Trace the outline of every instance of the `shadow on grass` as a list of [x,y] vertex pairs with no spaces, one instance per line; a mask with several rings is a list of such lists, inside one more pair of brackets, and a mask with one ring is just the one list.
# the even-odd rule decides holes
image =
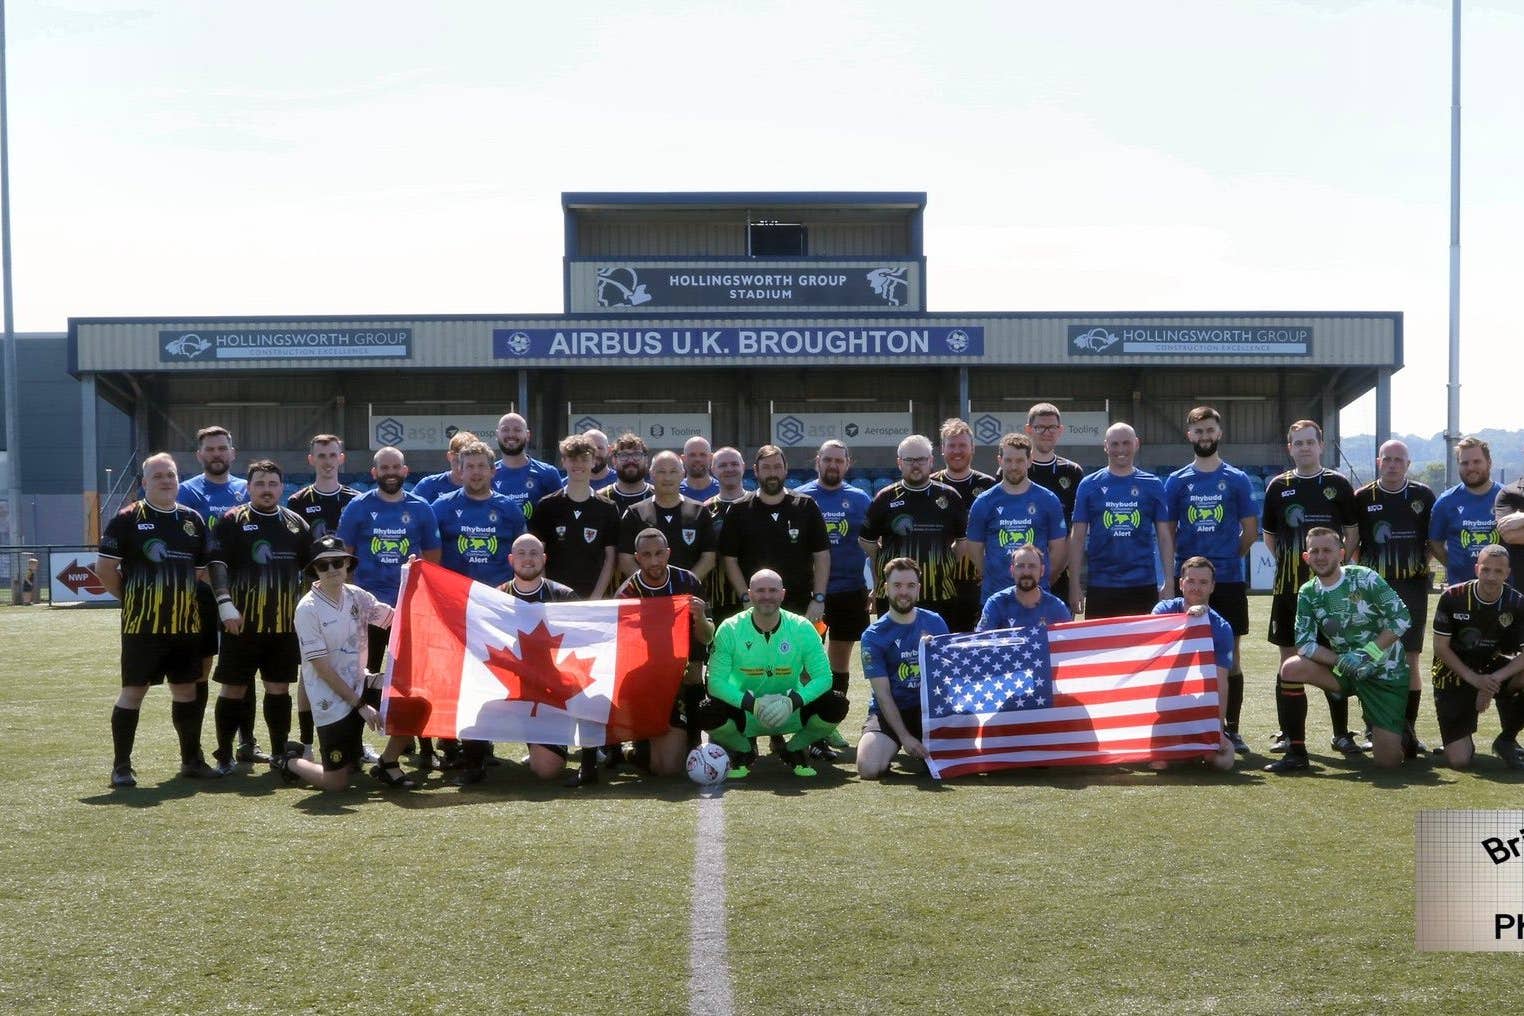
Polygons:
[[1391,790],[1412,786],[1438,786],[1455,783],[1455,771],[1435,764],[1429,757],[1406,760],[1401,766],[1389,769],[1378,767],[1369,756],[1317,756],[1312,757],[1314,766],[1309,775],[1349,782],[1365,782],[1378,789]]
[[135,808],[151,808],[166,802],[181,800],[204,794],[225,794],[231,792],[240,796],[266,796],[274,790],[270,783],[260,788],[252,787],[234,789],[219,779],[205,780],[173,776],[156,785],[145,784],[141,779],[135,788],[110,788],[97,795],[80,798],[80,803],[87,805]]
[[1026,766],[1009,768],[990,773],[962,776],[943,781],[929,781],[932,785],[921,789],[958,789],[990,786],[1033,787],[1079,790],[1100,786],[1139,787],[1166,785],[1176,786],[1235,787],[1258,785],[1266,782],[1267,775],[1259,770],[1259,765],[1244,758],[1232,771],[1218,771],[1201,764],[1179,763],[1160,771],[1132,766]]
[[462,787],[455,783],[456,772],[436,772],[425,775],[408,771],[420,784],[412,790],[385,787],[366,774],[357,774],[347,790],[334,792],[317,791],[309,787],[296,790],[303,795],[296,806],[311,815],[338,815],[351,813],[356,806],[391,806],[412,811],[479,806],[507,801],[551,802],[571,799],[610,800],[637,798],[641,800],[681,804],[698,799],[700,788],[683,777],[655,777],[626,770],[615,772],[601,771],[599,783],[572,788],[564,786],[562,781],[576,770],[569,768],[552,780],[542,780],[518,765],[507,765],[490,768],[484,781]]

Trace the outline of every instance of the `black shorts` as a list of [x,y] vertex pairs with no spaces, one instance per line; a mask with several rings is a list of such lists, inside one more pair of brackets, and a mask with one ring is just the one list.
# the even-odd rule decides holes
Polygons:
[[203,582],[197,582],[196,589],[197,608],[200,621],[200,651],[203,658],[215,656],[219,650],[219,642],[222,626],[215,595],[210,584]]
[[982,584],[977,581],[971,584],[958,583],[956,589],[957,594],[953,600],[947,602],[951,613],[943,615],[951,633],[972,632],[977,625],[983,611]]
[[1087,620],[1093,619],[1150,614],[1153,608],[1159,601],[1157,588],[1150,585],[1130,587],[1100,587],[1092,586],[1086,590],[1084,615]]
[[1432,692],[1442,743],[1448,744],[1470,738],[1477,731],[1479,714],[1476,707],[1478,689],[1461,681],[1458,687],[1436,688]]
[[298,636],[294,633],[280,634],[229,635],[224,638],[212,679],[227,685],[249,685],[257,674],[266,683],[288,684],[297,681],[301,660]]
[[[883,723],[879,712],[875,711],[869,714],[863,728],[863,734],[878,733],[891,738],[898,744],[902,743],[898,737],[888,725]],[[922,714],[919,708],[913,709],[900,709],[900,716],[908,732],[918,740],[922,738]]]
[[386,648],[390,637],[390,629],[367,624],[367,633],[368,645],[366,669],[370,672],[381,672],[384,662]]
[[1267,638],[1270,643],[1283,648],[1295,646],[1295,624],[1297,593],[1276,593],[1272,595],[1269,625]]
[[1410,615],[1410,627],[1401,637],[1403,649],[1408,652],[1419,652],[1423,649],[1428,618],[1429,584],[1427,579],[1393,581],[1389,584],[1405,605]]
[[810,595],[807,594],[802,597],[798,597],[790,596],[786,597],[782,604],[782,609],[804,616],[813,601]]
[[1237,637],[1249,633],[1249,613],[1246,583],[1241,582],[1216,584],[1208,605],[1228,622]]
[[366,725],[357,708],[353,709],[343,718],[333,723],[316,727],[319,750],[319,760],[325,771],[343,770],[359,763],[363,757],[363,746],[362,735]]
[[1067,567],[1061,574],[1053,578],[1050,583],[1050,591],[1053,595],[1068,604],[1069,584],[1069,572]]
[[202,659],[199,634],[182,635],[123,635],[121,650],[121,683],[123,687],[141,687],[157,685],[167,681],[171,684],[194,683],[200,679],[202,671]]
[[858,642],[869,623],[869,594],[867,588],[826,594],[823,619],[829,630],[828,636],[831,641]]

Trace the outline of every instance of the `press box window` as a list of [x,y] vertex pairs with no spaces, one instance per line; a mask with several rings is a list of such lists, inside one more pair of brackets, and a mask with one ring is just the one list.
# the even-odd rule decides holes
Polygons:
[[803,224],[762,220],[748,223],[748,237],[749,255],[753,257],[802,257],[808,255],[806,228]]

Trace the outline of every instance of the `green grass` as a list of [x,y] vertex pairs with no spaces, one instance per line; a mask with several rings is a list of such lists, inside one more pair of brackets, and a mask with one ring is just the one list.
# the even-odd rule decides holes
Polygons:
[[[5,830],[0,869],[0,1012],[633,1013],[685,1011],[696,792],[687,782],[618,777],[612,784],[573,792],[543,785],[509,764],[466,793],[434,775],[414,794],[383,793],[366,777],[342,795],[285,788],[268,772],[204,786],[177,779],[166,692],[150,693],[137,745],[138,791],[108,791],[109,709],[117,687],[115,610],[0,610],[1,813]],[[739,1013],[1029,1012],[1034,1013],[1421,1013],[1485,1011],[1514,997],[1512,957],[1414,952],[1413,825],[1422,808],[1517,808],[1520,782],[1488,756],[1469,774],[1417,762],[1394,778],[1327,754],[1327,711],[1315,697],[1308,725],[1317,773],[1276,779],[1247,766],[1236,773],[1050,770],[937,784],[905,778],[861,785],[845,764],[801,782],[764,757],[750,780],[726,789],[729,945]],[[1249,638],[1244,734],[1260,749],[1273,731],[1272,647]],[[1427,694],[1419,734],[1432,745],[1438,738]],[[855,737],[865,703],[858,694],[847,730]],[[1484,750],[1497,728],[1490,715],[1477,736]],[[1267,600],[1255,599],[1257,632]]]

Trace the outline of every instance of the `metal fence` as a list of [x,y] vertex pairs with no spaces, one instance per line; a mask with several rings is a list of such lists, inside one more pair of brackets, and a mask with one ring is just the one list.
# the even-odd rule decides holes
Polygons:
[[96,550],[94,546],[78,544],[0,546],[0,560],[4,561],[9,577],[7,602],[11,605],[43,605],[60,606],[79,603],[114,607],[118,601],[107,594],[95,572]]

